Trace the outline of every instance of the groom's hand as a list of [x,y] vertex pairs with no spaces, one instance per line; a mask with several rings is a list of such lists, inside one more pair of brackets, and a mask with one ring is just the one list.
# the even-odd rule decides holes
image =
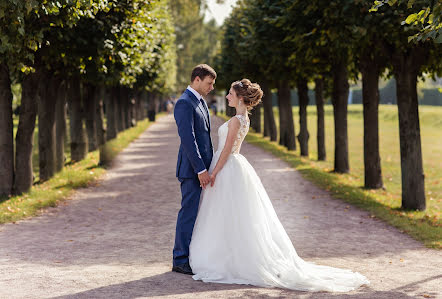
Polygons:
[[209,184],[211,180],[207,170],[200,174],[198,174],[198,179],[199,177],[200,184],[203,189]]

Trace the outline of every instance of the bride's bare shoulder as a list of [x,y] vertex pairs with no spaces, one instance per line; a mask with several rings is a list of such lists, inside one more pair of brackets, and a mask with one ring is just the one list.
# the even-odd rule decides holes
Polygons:
[[231,118],[228,122],[228,127],[231,128],[239,128],[240,126],[240,120],[238,119],[239,118],[235,116]]

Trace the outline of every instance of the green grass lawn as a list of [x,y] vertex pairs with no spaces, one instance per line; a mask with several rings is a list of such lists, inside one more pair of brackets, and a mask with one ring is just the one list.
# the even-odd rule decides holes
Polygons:
[[[65,167],[51,179],[41,184],[35,184],[29,192],[18,196],[12,196],[2,200],[0,198],[0,223],[13,222],[37,214],[41,208],[52,206],[56,206],[59,202],[68,198],[74,189],[91,185],[96,183],[99,178],[105,171],[105,166],[98,166],[99,160],[99,155],[98,150],[89,153],[84,160],[71,164],[70,162],[69,147],[66,148],[68,158]],[[147,119],[138,123],[137,126],[119,133],[117,138],[107,142],[106,147],[110,158],[114,157],[149,127],[151,123]],[[34,176],[38,177],[38,133],[36,131],[33,155]],[[16,120],[14,123],[14,137],[16,130]]]
[[[426,211],[403,211],[399,209],[401,205],[401,182],[399,136],[397,106],[384,105],[380,106],[379,120],[380,124],[380,149],[382,169],[385,190],[366,190],[362,188],[364,183],[363,148],[363,122],[362,105],[349,105],[348,110],[348,125],[350,174],[340,174],[330,173],[333,169],[334,145],[334,127],[332,106],[328,105],[325,108],[326,141],[327,161],[317,162],[316,123],[316,106],[308,106],[308,129],[310,134],[309,145],[309,158],[300,158],[299,143],[296,151],[289,151],[266,138],[262,138],[262,134],[250,133],[247,137],[247,141],[270,151],[288,162],[303,173],[303,175],[323,188],[331,191],[335,197],[341,198],[372,212],[373,216],[383,219],[419,240],[423,241],[426,246],[434,248],[442,248],[442,224],[440,216],[442,205],[442,107],[426,106],[420,106],[421,131],[427,205]],[[299,133],[299,121],[298,106],[293,109],[296,135]],[[274,109],[277,126],[279,121],[277,108]]]
[[[422,146],[425,177],[425,185],[427,200],[427,210],[425,214],[432,218],[439,218],[442,205],[442,107],[421,106],[420,110]],[[379,117],[380,150],[383,180],[387,191],[391,196],[389,205],[395,208],[400,207],[401,187],[401,180],[399,134],[397,110],[396,106],[381,105]],[[356,184],[363,186],[364,171],[363,140],[363,124],[362,105],[349,105],[348,124],[350,174],[348,177],[356,180]],[[327,162],[314,162],[320,167],[326,170],[333,170],[334,144],[334,134],[333,111],[331,106],[326,106],[326,116],[325,120],[326,130],[326,140]],[[316,124],[316,107],[308,106],[308,126],[310,134],[309,145],[310,154],[309,158],[313,160],[317,159]],[[297,135],[299,131],[298,107],[293,110],[295,118]]]

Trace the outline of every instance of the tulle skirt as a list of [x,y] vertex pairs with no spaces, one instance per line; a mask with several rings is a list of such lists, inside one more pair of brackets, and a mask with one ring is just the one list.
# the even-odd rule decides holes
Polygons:
[[[361,274],[347,270],[313,264],[305,261],[299,257],[291,241],[279,220],[259,177],[245,157],[240,154],[232,154],[218,174],[214,186],[206,188],[201,195],[200,206],[190,245],[190,264],[194,273],[193,279],[207,282],[241,284],[247,284],[265,287],[277,287],[308,291],[321,291],[344,292],[353,290],[364,284],[369,284],[368,280]],[[214,156],[209,171],[211,172],[219,158],[220,150]]]

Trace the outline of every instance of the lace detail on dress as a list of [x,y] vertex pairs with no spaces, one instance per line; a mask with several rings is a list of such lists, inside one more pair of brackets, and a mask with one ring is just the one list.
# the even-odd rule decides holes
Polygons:
[[243,141],[248,132],[249,128],[250,122],[247,116],[243,115],[234,115],[239,119],[240,123],[240,127],[238,132],[237,137],[232,148],[232,153],[238,154],[240,150]]

